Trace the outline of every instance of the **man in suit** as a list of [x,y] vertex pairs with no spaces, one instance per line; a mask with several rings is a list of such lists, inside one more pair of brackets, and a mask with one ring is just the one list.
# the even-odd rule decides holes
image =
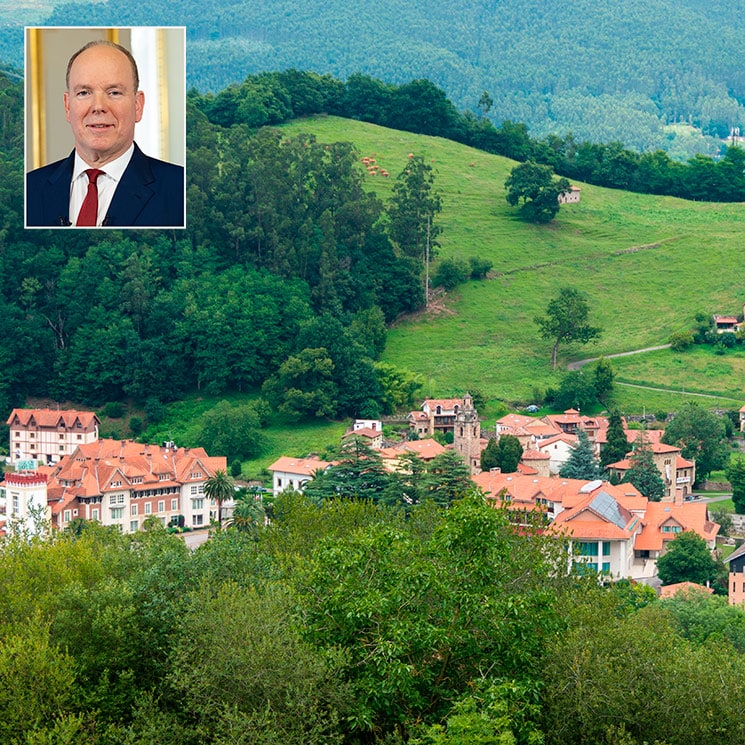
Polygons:
[[26,224],[30,227],[78,226],[135,227],[184,227],[184,168],[149,157],[140,150],[134,141],[135,124],[141,120],[144,106],[144,93],[139,90],[139,78],[135,60],[127,49],[111,42],[95,41],[85,46],[73,55],[68,63],[64,101],[66,118],[71,126],[75,144],[73,152],[66,158],[28,173],[26,192]]

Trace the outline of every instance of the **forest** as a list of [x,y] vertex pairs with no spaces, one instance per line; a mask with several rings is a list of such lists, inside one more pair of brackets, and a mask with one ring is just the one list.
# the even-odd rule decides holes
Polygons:
[[[392,197],[386,204],[362,186],[366,172],[350,143],[321,144],[307,134],[288,139],[270,125],[313,113],[326,112],[465,141],[514,158],[552,161],[558,172],[656,193],[682,192],[697,198],[745,200],[744,152],[731,147],[719,162],[698,156],[685,165],[672,162],[663,152],[641,157],[613,145],[574,144],[566,139],[531,140],[524,126],[505,122],[498,130],[487,121],[458,113],[443,92],[425,80],[394,87],[357,75],[345,84],[328,76],[290,71],[256,76],[214,95],[190,94],[188,116],[188,229],[184,231],[131,231],[91,237],[84,231],[22,230],[21,85],[0,77],[1,213],[4,283],[0,299],[6,327],[0,400],[5,411],[32,395],[96,405],[112,401],[174,401],[189,392],[262,391],[269,404],[297,417],[377,416],[390,412],[395,400],[406,407],[407,375],[376,362],[385,348],[386,324],[423,305],[422,273],[427,216],[435,219],[439,199],[433,169],[418,156],[401,163]],[[436,249],[436,220],[430,219],[432,248]]]
[[[506,3],[471,0],[457,5],[441,0],[420,4],[397,2],[287,2],[216,0],[208,3],[186,0],[176,8],[162,0],[149,0],[126,7],[112,0],[94,3],[62,3],[42,20],[47,25],[183,25],[187,26],[189,83],[201,92],[216,92],[257,72],[298,68],[345,79],[359,73],[397,85],[423,77],[443,89],[459,109],[478,112],[484,91],[494,103],[487,115],[496,126],[505,120],[524,122],[535,137],[573,134],[578,141],[620,142],[639,153],[663,149],[679,160],[701,153],[714,154],[733,127],[745,128],[745,76],[739,63],[745,16],[718,0],[631,0],[620,4],[611,0],[588,0],[548,4],[533,0]],[[0,32],[0,58],[21,67],[22,38],[11,25]]]
[[745,613],[722,598],[704,594],[658,600],[651,588],[555,571],[567,565],[567,543],[528,527],[516,530],[505,515],[470,490],[442,500],[435,484],[426,499],[408,512],[374,504],[363,497],[318,500],[287,492],[274,502],[271,523],[243,520],[218,531],[194,552],[156,521],[132,536],[81,521],[47,538],[23,534],[0,543],[0,678],[0,740],[11,745],[344,745],[471,745],[478,743],[521,745],[699,745],[703,742],[737,742],[745,733],[740,704],[745,686]]

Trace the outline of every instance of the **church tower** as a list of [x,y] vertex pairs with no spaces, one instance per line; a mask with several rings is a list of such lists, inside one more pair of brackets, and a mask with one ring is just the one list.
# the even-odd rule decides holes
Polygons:
[[462,407],[458,409],[455,417],[454,438],[455,450],[461,457],[470,470],[471,474],[480,473],[480,457],[481,453],[480,438],[480,423],[477,412],[473,405],[473,400],[469,393],[465,394]]

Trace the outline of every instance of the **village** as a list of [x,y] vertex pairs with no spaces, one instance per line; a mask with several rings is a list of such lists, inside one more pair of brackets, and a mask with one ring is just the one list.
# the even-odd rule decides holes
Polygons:
[[[663,429],[635,430],[623,423],[629,449],[627,458],[607,465],[609,480],[565,478],[560,473],[583,437],[599,458],[607,441],[608,417],[583,415],[574,409],[538,417],[514,413],[499,418],[494,428],[484,433],[472,398],[467,392],[463,398],[427,399],[406,417],[407,437],[399,441],[386,438],[382,420],[356,420],[343,437],[343,443],[357,442],[377,456],[388,472],[399,473],[409,467],[412,456],[427,464],[448,451],[456,453],[468,470],[473,483],[493,506],[506,508],[515,524],[530,523],[538,515],[545,531],[568,538],[572,547],[567,569],[595,573],[608,580],[628,579],[660,588],[656,562],[676,536],[691,530],[715,553],[720,526],[710,518],[707,503],[693,494],[697,464],[682,457],[680,448],[662,443]],[[200,531],[230,520],[235,504],[231,497],[219,504],[204,491],[207,481],[227,469],[227,457],[165,441],[158,445],[99,437],[100,420],[90,410],[14,409],[8,419],[10,466],[0,492],[0,523],[5,533],[31,529],[40,519],[60,531],[80,520],[94,521],[130,534],[142,530],[147,519],[156,519],[166,527]],[[266,492],[275,498],[287,490],[302,493],[312,479],[336,465],[313,454],[302,458],[287,455],[279,458],[268,467],[272,481]],[[657,502],[623,479],[635,447],[643,441],[664,484],[664,496]],[[517,438],[523,451],[512,473],[499,468],[481,469],[481,457],[490,440],[497,441],[506,435]],[[729,602],[745,603],[745,549],[730,554]],[[676,586],[662,588],[663,595],[676,592]],[[745,427],[745,406],[740,424]]]

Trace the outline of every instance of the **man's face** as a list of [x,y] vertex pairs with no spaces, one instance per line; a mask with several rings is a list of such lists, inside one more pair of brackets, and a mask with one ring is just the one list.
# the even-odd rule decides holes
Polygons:
[[120,156],[133,143],[135,123],[141,120],[145,94],[134,90],[134,78],[130,62],[124,54],[115,48],[104,46],[94,46],[84,51],[75,59],[70,70],[68,91],[64,94],[66,118],[71,125],[77,152],[90,166],[102,166]]

